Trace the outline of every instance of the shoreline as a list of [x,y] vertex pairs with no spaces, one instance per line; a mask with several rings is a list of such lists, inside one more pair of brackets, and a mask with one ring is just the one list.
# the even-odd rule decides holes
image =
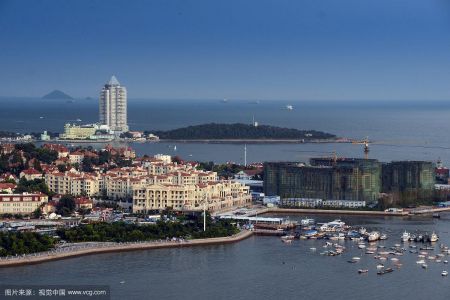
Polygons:
[[234,243],[248,238],[253,235],[252,231],[244,230],[235,235],[226,237],[210,238],[190,240],[183,242],[172,241],[166,242],[141,242],[126,244],[120,244],[109,247],[101,248],[103,247],[96,247],[89,249],[83,249],[65,253],[61,252],[48,254],[47,256],[34,256],[0,260],[0,268],[4,268],[17,266],[37,264],[53,261],[90,255],[106,253],[123,252],[155,249],[168,248],[176,248],[198,246]]
[[188,143],[194,143],[217,144],[239,144],[243,143],[256,144],[310,144],[343,143],[352,143],[348,140],[342,141],[330,139],[307,140],[297,139],[161,139],[157,142],[161,142],[165,143],[169,142]]

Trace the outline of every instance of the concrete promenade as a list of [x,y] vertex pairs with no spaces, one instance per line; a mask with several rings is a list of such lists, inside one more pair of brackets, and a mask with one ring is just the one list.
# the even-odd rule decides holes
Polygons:
[[21,265],[36,264],[50,261],[70,258],[87,255],[105,253],[145,250],[165,248],[184,247],[234,243],[245,239],[253,235],[253,231],[244,230],[237,234],[229,237],[210,238],[190,240],[160,241],[143,242],[121,243],[101,243],[97,242],[74,244],[68,247],[53,249],[55,250],[15,257],[1,258],[0,261],[0,267],[12,267]]

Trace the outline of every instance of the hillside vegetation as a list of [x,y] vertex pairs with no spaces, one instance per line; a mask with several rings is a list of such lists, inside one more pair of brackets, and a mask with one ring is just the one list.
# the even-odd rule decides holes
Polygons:
[[284,140],[291,139],[306,140],[329,139],[337,138],[335,135],[323,132],[312,130],[302,130],[265,125],[261,125],[257,127],[251,125],[238,123],[234,124],[221,124],[211,123],[209,124],[197,125],[165,131],[152,132],[157,135],[162,139],[171,139],[175,140],[179,139],[188,140],[213,140],[228,139],[232,140],[253,139],[263,139]]

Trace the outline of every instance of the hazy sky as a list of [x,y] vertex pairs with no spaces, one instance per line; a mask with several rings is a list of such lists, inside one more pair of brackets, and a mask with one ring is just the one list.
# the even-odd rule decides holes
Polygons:
[[352,99],[425,99],[450,99],[450,0],[221,0],[188,0],[134,1],[52,0],[44,1],[0,0],[0,96],[40,96],[56,88],[77,97],[96,96],[102,85],[113,74],[128,88],[129,98],[210,98],[327,100]]

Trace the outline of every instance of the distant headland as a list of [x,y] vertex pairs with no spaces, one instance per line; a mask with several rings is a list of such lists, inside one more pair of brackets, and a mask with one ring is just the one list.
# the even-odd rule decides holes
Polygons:
[[165,131],[152,131],[152,133],[158,136],[162,140],[171,140],[195,142],[240,142],[244,141],[253,142],[322,142],[328,141],[333,143],[338,138],[332,134],[314,130],[301,130],[289,128],[285,128],[267,125],[255,125],[238,123],[232,124],[226,124],[210,123],[208,124],[196,125]]
[[74,98],[67,94],[59,90],[55,90],[43,96],[42,99],[56,99],[69,100],[73,100]]

